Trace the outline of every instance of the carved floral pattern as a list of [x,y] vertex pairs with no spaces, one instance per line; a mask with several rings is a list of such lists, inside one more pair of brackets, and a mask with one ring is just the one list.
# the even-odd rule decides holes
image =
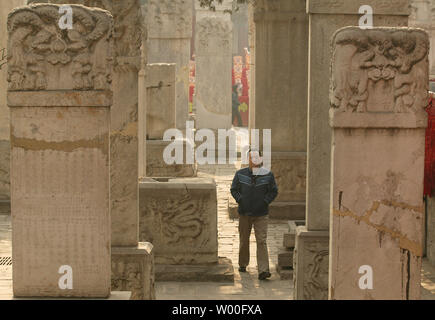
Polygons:
[[41,90],[52,89],[47,87],[47,71],[49,65],[58,66],[72,65],[71,71],[73,82],[73,89],[80,90],[94,89],[99,90],[106,89],[110,83],[110,74],[109,61],[103,57],[107,55],[107,42],[110,37],[112,24],[109,16],[101,10],[89,9],[79,6],[73,6],[74,23],[73,29],[60,30],[58,23],[60,17],[58,5],[35,5],[15,10],[9,15],[8,24],[9,39],[8,62],[8,74],[9,90]]
[[[356,27],[350,27],[339,30],[335,35],[333,41],[332,77],[331,90],[331,107],[344,112],[370,112],[370,99],[377,99],[377,104],[384,105],[384,110],[375,110],[379,111],[401,113],[422,112],[427,105],[427,84],[424,80],[427,72],[427,60],[429,45],[426,33],[421,30],[402,28],[378,28],[367,30],[362,30]],[[394,97],[394,101],[389,101],[390,97]]]

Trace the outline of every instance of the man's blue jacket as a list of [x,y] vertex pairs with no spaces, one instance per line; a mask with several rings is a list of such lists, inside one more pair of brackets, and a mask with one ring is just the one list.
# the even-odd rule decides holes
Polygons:
[[278,196],[278,190],[274,176],[271,171],[264,172],[265,168],[260,168],[260,174],[254,175],[251,169],[248,167],[237,171],[234,177],[231,188],[231,194],[239,205],[238,210],[239,214],[258,217],[267,215],[269,212],[269,205]]

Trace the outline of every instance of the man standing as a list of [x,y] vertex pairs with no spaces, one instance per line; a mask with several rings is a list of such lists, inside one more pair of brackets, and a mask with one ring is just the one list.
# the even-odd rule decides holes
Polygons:
[[271,276],[269,268],[269,260],[267,244],[267,236],[269,205],[278,196],[278,190],[273,173],[262,166],[261,153],[260,151],[250,149],[248,152],[249,158],[249,167],[237,171],[233,180],[231,188],[231,194],[238,203],[239,221],[239,235],[240,239],[239,258],[239,272],[245,272],[250,260],[249,246],[249,242],[252,226],[254,227],[257,246],[257,260],[259,279],[264,280]]

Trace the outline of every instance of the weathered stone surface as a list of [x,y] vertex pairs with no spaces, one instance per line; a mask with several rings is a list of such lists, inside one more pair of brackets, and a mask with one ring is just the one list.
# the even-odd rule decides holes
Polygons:
[[152,140],[162,140],[164,136],[165,131],[169,129],[175,128],[175,112],[176,108],[175,101],[176,90],[175,85],[176,73],[176,68],[175,64],[147,64],[146,81],[146,89],[147,108],[146,125],[147,139]]
[[196,52],[195,58],[196,64],[196,82],[194,102],[196,110],[196,128],[227,129],[231,127],[232,104],[231,100],[232,68],[232,23],[229,18],[225,18],[224,14],[214,14],[211,12],[209,16],[197,17],[196,28],[196,40],[195,38]]
[[294,284],[294,300],[326,300],[328,297],[328,278],[329,256],[329,231],[308,231],[306,227],[299,226],[296,231],[296,244],[293,263],[294,274],[293,278]]
[[415,27],[422,28],[428,32],[430,39],[429,64],[430,70],[430,74],[431,78],[435,78],[435,1],[431,0],[410,0],[411,12],[409,19],[409,27]]
[[[250,85],[255,87],[255,102],[250,107],[250,113],[254,115],[251,120],[250,126],[259,129],[271,129],[272,139],[272,170],[276,178],[279,191],[278,196],[272,206],[276,206],[278,203],[305,202],[307,131],[307,98],[308,76],[308,18],[305,0],[288,1],[283,0],[257,1],[253,14],[253,18],[255,25],[255,58],[253,62],[255,70],[255,83]],[[300,206],[286,205],[287,211],[279,210],[283,219],[293,219],[298,212],[288,211],[292,209],[300,210]]]
[[[295,219],[303,219],[305,216],[305,202],[276,202],[271,204],[269,208],[269,217],[272,219],[282,220]],[[231,219],[238,219],[239,217],[238,208],[238,204],[231,195],[228,199],[228,214]]]
[[305,215],[305,202],[273,202],[269,208],[269,213],[270,217],[274,219],[285,220],[290,220],[288,219],[297,220],[304,219]]
[[293,273],[294,273],[292,268],[284,268],[278,265],[276,265],[276,270],[279,275],[281,280],[289,280],[293,279]]
[[[10,122],[9,111],[6,101],[7,85],[8,87],[7,78],[7,29],[4,22],[3,26],[0,30],[0,212],[10,210],[10,147],[10,135],[9,120]],[[0,21],[6,22],[8,13],[14,8],[26,4],[25,0],[0,1]]]
[[149,0],[147,5],[148,53],[147,52],[148,63],[176,63],[176,126],[180,129],[184,129],[188,118],[189,90],[189,64],[191,56],[191,47],[193,12],[193,2],[189,0]]
[[305,202],[306,180],[306,153],[280,152],[272,152],[272,169],[278,186],[279,192],[276,202]]
[[139,243],[137,247],[114,247],[112,250],[112,290],[127,291],[131,291],[131,300],[155,300],[154,273],[154,263],[153,246],[149,243]]
[[283,236],[283,246],[286,248],[294,248],[295,246],[295,238],[296,234],[294,233],[285,233]]
[[[8,17],[9,48],[8,69],[8,102],[11,112],[11,192],[13,239],[13,294],[18,297],[108,297],[110,293],[110,228],[109,155],[110,105],[92,97],[97,90],[106,90],[110,98],[110,71],[112,18],[108,12],[102,10],[73,6],[75,32],[64,33],[58,28],[59,5],[35,5],[14,10]],[[64,290],[59,288],[60,266],[71,266],[73,274],[73,288]],[[80,99],[70,99],[79,91],[95,102],[92,106],[82,105]],[[35,101],[27,96],[26,91],[34,91]],[[47,100],[47,105],[42,105],[43,97]],[[60,52],[54,48],[63,48]]]
[[[402,28],[377,28],[370,30],[364,30],[354,27],[340,29],[334,36],[332,44],[333,48],[331,91],[331,124],[333,128],[333,136],[331,186],[331,250],[330,299],[418,299],[420,295],[420,272],[422,253],[422,238],[424,218],[422,193],[423,189],[426,113],[428,94],[428,59],[429,43],[427,33],[420,29]],[[358,286],[359,268],[364,265],[372,267],[374,282],[372,290],[363,290]],[[339,118],[352,113],[353,119],[347,118],[347,125]],[[393,120],[397,118],[410,118],[405,122]]]
[[[357,26],[361,16],[358,9],[361,5],[361,1],[335,0],[307,0],[307,10],[310,16],[309,40],[310,44],[309,63],[309,80],[310,78],[308,97],[308,140],[307,207],[306,216],[308,230],[328,230],[329,226],[330,191],[331,141],[331,130],[328,124],[329,73],[331,54],[329,42],[335,31],[346,26]],[[409,6],[408,0],[390,1],[367,0],[363,3],[372,7],[374,11],[373,20],[374,26],[406,26],[408,22]]]
[[156,281],[196,282],[234,282],[234,268],[230,259],[224,258],[219,258],[218,263],[197,265],[156,265]]
[[431,264],[435,267],[435,205],[433,197],[427,197],[426,202],[427,202],[426,211],[426,238],[426,255]]
[[214,179],[192,178],[182,178],[166,179],[162,178],[155,181],[140,181],[140,240],[153,243],[155,250],[155,264],[195,264],[214,263],[218,262],[217,251],[217,209],[216,186]]
[[28,3],[44,2],[57,3],[81,4],[90,7],[100,7],[111,12],[114,19],[114,66],[112,78],[113,92],[113,105],[111,109],[111,164],[111,198],[112,246],[136,246],[138,242],[138,109],[138,73],[140,66],[142,35],[142,19],[139,0],[104,0],[28,0]]
[[[183,164],[167,164],[163,157],[165,148],[171,143],[171,141],[155,140],[147,140],[147,152],[146,156],[147,160],[147,176],[152,177],[195,177],[197,174],[197,164],[186,164],[186,156],[184,151],[184,159]],[[183,150],[186,150],[186,144],[188,143],[185,139],[183,142]]]
[[[317,14],[334,14],[353,15],[358,13],[360,6],[363,5],[360,1],[332,0],[309,0],[308,3],[307,9],[310,13]],[[380,0],[376,1],[369,1],[364,3],[365,5],[369,5],[373,8],[373,12],[378,15],[393,15],[398,16],[402,15],[407,17],[410,13],[409,0]]]
[[280,250],[278,254],[278,265],[283,268],[293,268],[293,252],[295,252],[291,249],[292,250],[283,249],[285,250]]

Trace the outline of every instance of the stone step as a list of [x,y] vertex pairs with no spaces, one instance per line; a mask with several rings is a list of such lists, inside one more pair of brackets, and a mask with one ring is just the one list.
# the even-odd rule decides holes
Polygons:
[[293,278],[293,269],[291,268],[284,268],[278,265],[276,265],[276,270],[279,275],[281,280],[292,280]]
[[155,264],[155,280],[158,281],[195,282],[234,282],[234,269],[231,259],[220,257],[218,263],[214,264],[188,265],[171,265]]
[[281,267],[293,268],[293,250],[289,250],[281,249],[278,254],[278,265]]

